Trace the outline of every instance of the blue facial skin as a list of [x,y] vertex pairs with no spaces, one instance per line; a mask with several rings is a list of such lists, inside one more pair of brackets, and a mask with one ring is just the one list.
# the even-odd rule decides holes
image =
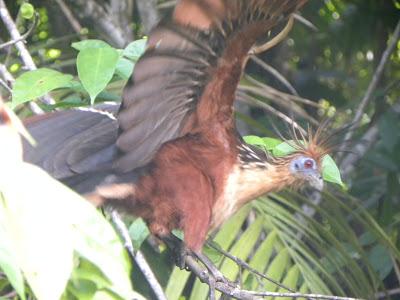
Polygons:
[[307,181],[311,186],[318,190],[323,190],[323,179],[318,169],[317,163],[312,158],[304,156],[299,156],[292,160],[290,167],[291,172],[296,178]]

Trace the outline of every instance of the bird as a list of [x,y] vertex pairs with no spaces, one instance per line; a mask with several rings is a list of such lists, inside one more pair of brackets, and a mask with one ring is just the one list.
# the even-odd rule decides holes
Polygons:
[[251,50],[268,32],[284,22],[305,4],[308,0],[180,0],[172,14],[156,26],[148,36],[147,46],[124,90],[121,104],[100,104],[92,108],[56,112],[28,119],[25,124],[38,143],[36,149],[25,144],[24,159],[41,166],[51,174],[86,195],[88,200],[98,205],[113,205],[128,213],[144,219],[153,235],[166,240],[174,229],[182,230],[184,245],[194,253],[201,254],[208,233],[218,228],[245,204],[262,195],[288,187],[309,184],[319,189],[323,186],[321,159],[330,151],[320,130],[294,141],[296,151],[288,156],[277,157],[246,143],[236,129],[233,106],[236,91]]

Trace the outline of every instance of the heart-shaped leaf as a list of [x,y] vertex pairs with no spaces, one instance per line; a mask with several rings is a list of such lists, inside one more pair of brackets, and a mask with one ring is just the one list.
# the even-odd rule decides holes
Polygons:
[[101,48],[85,48],[80,51],[77,58],[77,63],[78,75],[82,83],[82,84],[89,94],[91,99],[91,103],[93,104],[98,94],[105,89],[107,85],[113,77],[120,55],[116,49],[107,47]]
[[323,158],[322,163],[322,171],[323,179],[326,181],[330,182],[335,183],[343,187],[345,187],[345,186],[341,178],[340,170],[339,169],[337,165],[333,159],[330,155],[327,155]]

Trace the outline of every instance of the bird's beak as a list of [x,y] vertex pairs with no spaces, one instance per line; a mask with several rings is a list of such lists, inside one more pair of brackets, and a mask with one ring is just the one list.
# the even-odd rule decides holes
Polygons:
[[324,186],[324,183],[322,175],[317,171],[316,171],[311,174],[310,174],[308,178],[307,178],[310,185],[312,187],[319,191],[322,191]]

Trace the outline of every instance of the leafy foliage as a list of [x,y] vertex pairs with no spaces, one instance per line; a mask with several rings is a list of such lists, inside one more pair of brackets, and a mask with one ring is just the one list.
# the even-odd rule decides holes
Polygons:
[[[256,269],[300,292],[315,292],[373,298],[377,291],[399,287],[393,266],[399,261],[400,187],[400,146],[399,113],[389,109],[399,98],[400,50],[398,45],[385,75],[363,117],[363,126],[356,134],[356,140],[362,140],[365,132],[377,124],[378,138],[352,173],[345,178],[348,190],[337,190],[333,184],[320,197],[320,203],[291,191],[265,197],[247,206],[223,226],[213,239],[218,246],[243,259]],[[282,72],[301,95],[319,104],[316,113],[309,107],[288,100],[264,88],[263,81],[280,90],[286,89],[254,64],[248,69],[255,81],[245,77],[243,84],[253,89],[250,115],[237,114],[249,127],[252,134],[270,137],[249,136],[245,141],[262,147],[276,155],[285,155],[293,151],[290,145],[275,138],[269,129],[275,118],[259,111],[267,104],[300,116],[311,123],[319,116],[333,117],[335,124],[341,125],[351,119],[369,83],[376,65],[398,18],[399,1],[330,0],[309,2],[302,14],[320,30],[316,34],[298,24],[289,38],[277,48],[263,56],[263,60]],[[27,197],[22,191],[0,200],[0,268],[7,277],[0,277],[0,296],[14,289],[22,299],[33,293],[47,297],[46,292],[63,293],[63,299],[118,299],[132,292],[129,285],[129,264],[118,239],[105,220],[70,191],[56,183],[40,171],[25,166],[26,172],[12,178],[22,186],[28,187],[27,174],[35,175],[34,191],[49,189],[49,198]],[[104,101],[119,101],[121,91],[145,45],[145,39],[135,41],[123,49],[118,49],[103,41],[90,39],[72,43],[73,50],[65,41],[76,40],[76,35],[65,35],[49,13],[47,3],[38,0],[39,27],[27,44],[40,69],[32,72],[24,72],[17,50],[3,56],[0,52],[0,62],[6,62],[10,73],[19,76],[14,84],[12,105],[22,116],[28,114],[23,104],[50,92],[57,102],[54,106],[40,105],[46,110],[61,109]],[[208,287],[196,280],[187,272],[174,268],[167,249],[158,254],[146,241],[148,229],[140,219],[130,224],[130,233],[136,248],[140,248],[152,264],[153,269],[165,288],[168,299],[205,299]],[[270,282],[242,269],[210,248],[204,250],[230,279],[239,279],[245,289],[285,291]],[[36,267],[44,271],[43,279],[58,263],[62,264],[53,278],[56,282],[52,291],[45,290],[29,268]],[[16,227],[18,221],[9,222],[11,213],[5,205],[10,202],[14,205],[21,204],[33,210],[24,212],[26,226]],[[334,161],[327,157],[324,161],[324,179],[342,185],[342,180]],[[32,14],[31,4],[8,0],[7,7],[28,20]],[[27,235],[27,248],[15,250],[15,236],[10,237],[9,228],[20,229],[20,235]],[[29,265],[21,264],[19,251],[24,255],[38,253]],[[140,272],[135,268],[134,288],[146,287],[145,279],[137,276]],[[83,31],[93,38],[99,37],[90,23]],[[44,228],[42,220],[53,220],[51,228]],[[65,216],[75,216],[74,230]],[[55,259],[54,255],[65,255],[63,260]],[[19,25],[26,28],[27,24],[24,18]],[[5,39],[5,31],[0,30],[0,36]],[[51,249],[59,253],[46,255]],[[34,198],[36,207],[28,200]],[[145,291],[146,298],[152,293]],[[70,66],[76,67],[77,73]]]
[[[1,253],[0,265],[9,277],[12,284],[23,299],[25,294],[21,271],[38,299],[59,299],[66,289],[65,299],[72,299],[71,293],[77,299],[83,299],[82,292],[86,293],[90,300],[99,289],[110,292],[115,295],[107,299],[127,299],[133,296],[138,297],[132,290],[130,280],[130,262],[121,242],[116,234],[109,224],[91,205],[38,168],[21,162],[7,178],[2,178],[0,183],[1,199],[0,215]],[[92,288],[82,290],[81,284],[90,284]],[[73,267],[75,268],[71,282],[69,280]],[[42,194],[42,187],[46,187],[46,194]],[[93,271],[97,270],[95,274],[85,277]],[[25,189],[19,188],[22,183]]]

